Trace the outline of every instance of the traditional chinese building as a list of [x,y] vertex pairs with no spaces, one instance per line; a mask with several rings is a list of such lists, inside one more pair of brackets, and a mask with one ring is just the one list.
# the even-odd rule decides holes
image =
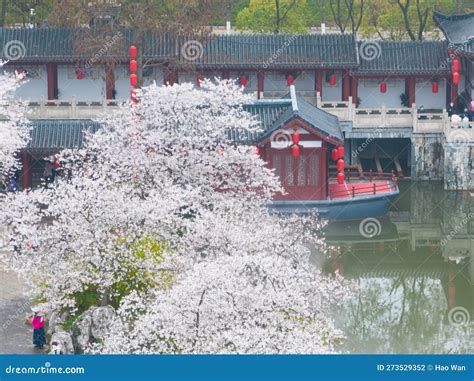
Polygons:
[[[362,174],[371,170],[375,173],[395,171],[397,175],[418,180],[433,179],[444,180],[446,189],[474,189],[474,129],[451,130],[447,112],[450,102],[460,106],[472,98],[472,42],[474,14],[447,17],[436,13],[434,17],[447,37],[445,41],[393,41],[357,40],[354,35],[311,34],[307,35],[217,35],[201,41],[172,39],[168,36],[147,34],[142,42],[143,81],[145,85],[154,81],[165,84],[188,82],[197,84],[201,77],[226,78],[238,81],[261,102],[284,97],[288,92],[288,82],[290,78],[302,108],[308,107],[307,115],[332,115],[336,117],[342,137],[322,130],[320,124],[313,131],[309,121],[304,130],[325,135],[321,148],[340,139],[345,148],[346,171]],[[35,28],[0,28],[0,40],[4,48],[0,53],[0,59],[9,59],[8,70],[24,70],[30,80],[16,92],[16,98],[30,101],[31,116],[35,126],[43,126],[41,134],[67,135],[89,124],[91,120],[104,110],[113,111],[117,102],[129,100],[130,84],[127,52],[132,40],[131,32],[123,29],[118,37],[110,35],[107,41],[119,52],[112,62],[103,60],[100,49],[93,55],[77,47],[77,37],[85,35],[69,29]],[[30,147],[23,153],[23,160],[37,160],[42,156],[64,147],[61,141],[44,148],[43,153]],[[458,77],[453,77],[453,59],[460,57]],[[23,173],[24,185],[35,184],[35,180]],[[335,173],[335,163],[328,162],[328,174]]]

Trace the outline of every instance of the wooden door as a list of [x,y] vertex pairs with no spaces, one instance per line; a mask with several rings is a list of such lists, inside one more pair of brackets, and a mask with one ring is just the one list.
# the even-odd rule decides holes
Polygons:
[[320,148],[302,148],[298,158],[294,158],[291,153],[291,149],[271,149],[271,166],[275,169],[275,173],[280,179],[287,193],[286,195],[278,194],[274,199],[287,200],[314,200],[325,199],[326,195],[326,159],[324,155],[324,150]]

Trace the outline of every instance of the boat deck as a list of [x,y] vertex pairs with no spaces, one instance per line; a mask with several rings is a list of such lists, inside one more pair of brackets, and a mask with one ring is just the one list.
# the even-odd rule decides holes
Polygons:
[[383,193],[389,193],[394,191],[394,183],[390,180],[386,180],[382,181],[348,182],[342,184],[330,183],[328,187],[330,199],[338,199],[351,198],[359,196],[365,196],[378,194]]

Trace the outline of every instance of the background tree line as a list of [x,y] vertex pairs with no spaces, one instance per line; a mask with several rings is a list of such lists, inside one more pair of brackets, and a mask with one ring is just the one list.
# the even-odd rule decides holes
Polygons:
[[119,25],[142,29],[162,28],[169,30],[201,30],[208,26],[224,25],[229,19],[238,30],[268,33],[307,33],[311,27],[317,27],[324,23],[331,28],[335,28],[342,33],[357,33],[363,36],[387,39],[400,39],[423,40],[428,32],[436,28],[432,19],[433,10],[449,14],[465,13],[474,11],[474,3],[470,0],[141,0],[1,0],[0,26],[23,25],[31,24],[67,27],[88,24],[91,20],[113,8],[113,16]]

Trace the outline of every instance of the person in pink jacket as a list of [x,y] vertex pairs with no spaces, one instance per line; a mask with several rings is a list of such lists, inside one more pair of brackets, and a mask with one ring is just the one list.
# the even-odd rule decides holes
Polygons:
[[46,342],[44,326],[45,324],[45,320],[44,316],[37,307],[33,307],[32,310],[34,314],[30,319],[30,323],[33,328],[33,344],[38,348],[43,349]]

